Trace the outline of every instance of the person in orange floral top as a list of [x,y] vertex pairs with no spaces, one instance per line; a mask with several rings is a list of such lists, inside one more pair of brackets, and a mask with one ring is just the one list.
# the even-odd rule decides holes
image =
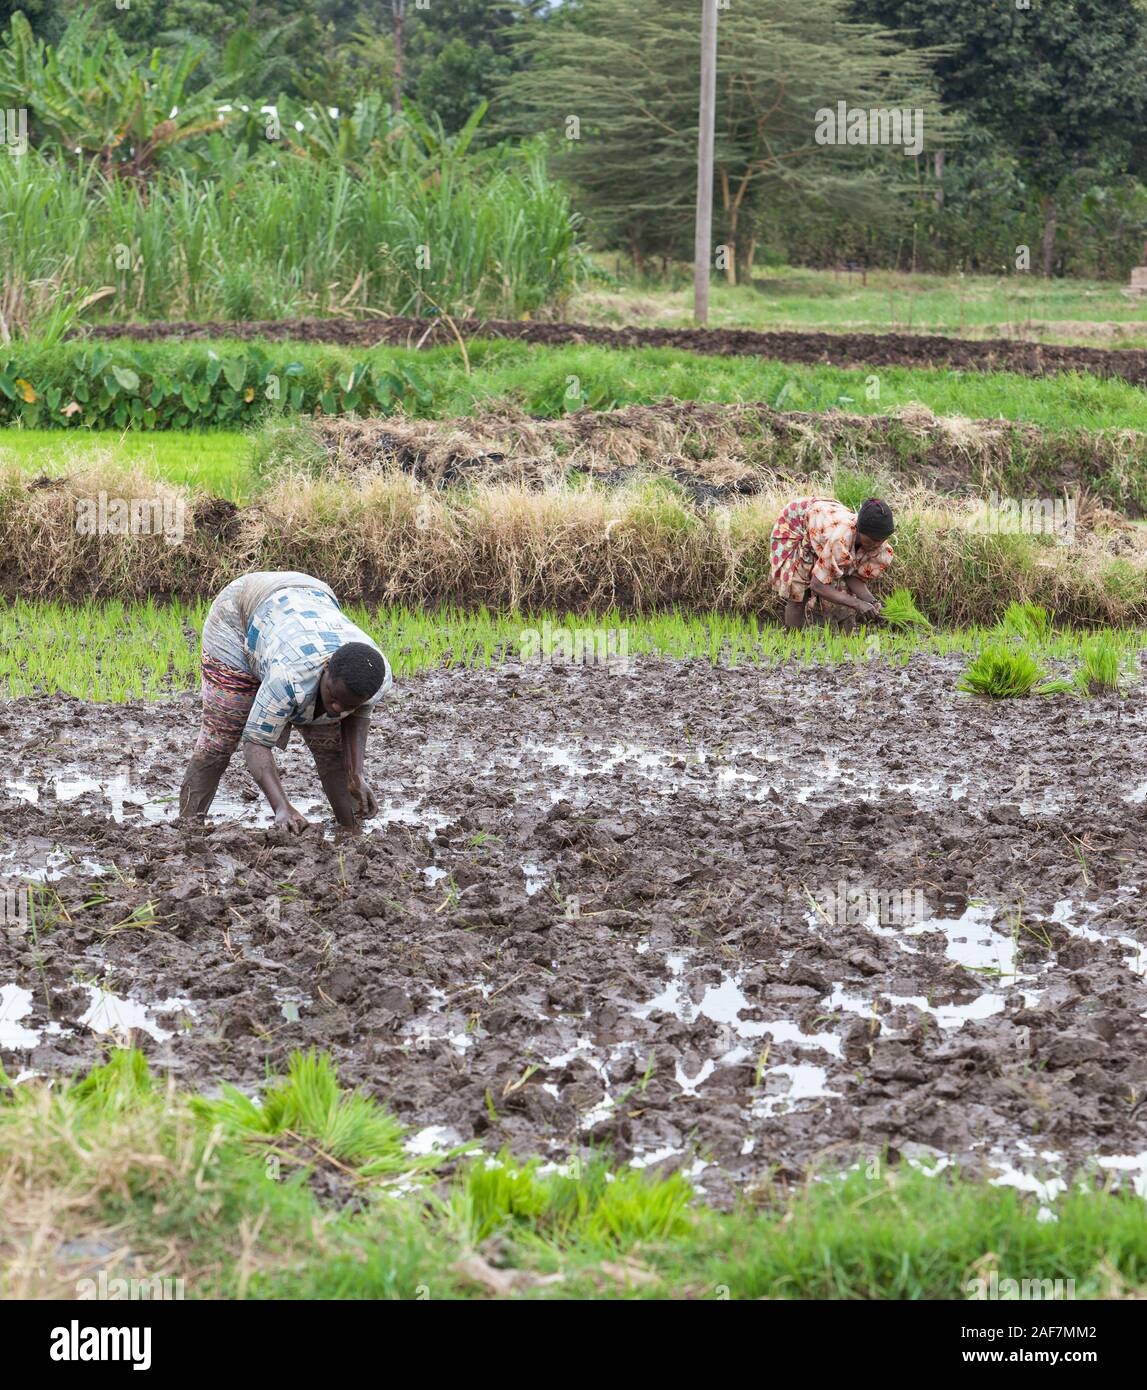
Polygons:
[[893,560],[893,551],[887,540],[894,530],[892,511],[884,501],[872,497],[864,501],[856,514],[834,499],[811,497],[791,501],[783,510],[772,531],[770,543],[770,572],[773,589],[786,600],[785,627],[802,628],[809,606],[831,604],[865,618],[879,615],[880,607],[864,581],[877,579]]

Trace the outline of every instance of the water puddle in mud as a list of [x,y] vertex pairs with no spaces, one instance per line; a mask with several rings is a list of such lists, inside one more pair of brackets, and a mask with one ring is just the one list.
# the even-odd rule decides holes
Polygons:
[[14,984],[0,986],[0,1047],[18,1050],[29,1050],[39,1043],[39,1033],[22,1025],[20,1021],[33,1012],[33,996],[31,991]]
[[904,930],[904,935],[910,937],[938,931],[945,935],[945,958],[970,970],[1009,979],[1016,980],[1016,937],[996,931],[991,924],[996,910],[987,904],[973,902],[968,905],[960,918],[931,918]]
[[[792,773],[793,759],[757,744],[711,749],[699,744],[678,749],[627,744],[598,745],[535,742],[498,760],[511,768],[533,768],[577,784],[622,771],[636,773],[660,795],[670,795],[685,782],[708,781],[715,791],[749,803],[788,797],[803,805],[819,793],[855,795],[864,800],[876,800],[889,791],[901,792],[935,801],[966,799],[969,785],[940,778],[886,781],[858,768],[845,767],[831,750],[807,767],[803,775]],[[551,798],[558,799],[563,793],[551,790]],[[1040,802],[1040,809],[1052,809]]]
[[404,1142],[405,1151],[412,1156],[429,1156],[433,1154],[447,1152],[463,1143],[462,1138],[455,1129],[446,1125],[429,1125],[409,1135]]
[[786,1111],[796,1102],[837,1098],[840,1093],[829,1089],[826,1069],[812,1064],[780,1064],[768,1068],[762,1078],[765,1094],[751,1104],[750,1113],[753,1119],[769,1118]]
[[[63,772],[54,775],[42,787],[23,779],[5,780],[4,787],[10,796],[34,805],[41,805],[49,799],[61,806],[95,797],[117,823],[166,824],[174,821],[178,813],[178,792],[158,797],[133,784],[127,772],[103,778],[77,773]],[[422,830],[431,839],[450,822],[449,818],[431,809],[420,808],[420,799],[380,798],[378,814],[363,824],[366,833],[398,823]],[[248,801],[217,795],[207,819],[210,825],[230,821],[262,830],[273,825],[273,813],[261,796]],[[307,819],[325,820],[331,814],[325,798],[297,798],[293,804]]]
[[1103,943],[1117,942],[1129,952],[1122,963],[1133,973],[1139,975],[1147,974],[1147,954],[1143,943],[1130,936],[1120,934],[1116,936],[1106,935],[1076,921],[1076,909],[1071,899],[1057,901],[1050,919],[1063,926],[1071,935],[1086,940]]
[[153,1004],[144,1005],[132,1000],[122,998],[94,984],[82,986],[89,994],[89,1006],[77,1023],[98,1034],[107,1033],[124,1037],[133,1032],[143,1032],[157,1041],[167,1041],[175,1035],[173,1031],[161,1028],[151,1015],[169,1013],[192,1013],[194,1008],[190,1000],[179,998],[169,998]]
[[35,1002],[33,992],[15,984],[0,986],[0,1046],[22,1051],[32,1050],[46,1037],[64,1035],[85,1028],[96,1034],[109,1034],[124,1042],[133,1033],[142,1032],[159,1042],[170,1040],[176,1033],[157,1024],[154,1015],[171,1014],[194,1015],[195,1005],[188,999],[172,997],[149,1004],[121,997],[96,984],[86,983],[81,986],[88,995],[88,1005],[72,1027],[54,1020],[35,1028],[26,1027],[21,1021],[33,1013]]
[[525,879],[525,890],[528,897],[533,896],[545,886],[547,879],[545,872],[536,864],[531,862],[526,862],[521,866]]
[[42,862],[34,863],[27,860],[17,861],[20,850],[14,849],[0,854],[0,879],[12,878],[28,883],[48,883],[57,881],[67,876],[78,875],[94,878],[105,876],[111,871],[109,867],[98,863],[85,856],[78,857],[68,849],[59,848],[43,851],[39,857]]
[[718,984],[708,984],[698,1004],[692,1004],[684,978],[685,956],[670,953],[665,960],[672,976],[665,988],[652,999],[633,1008],[634,1017],[645,1019],[657,1012],[668,1013],[688,1024],[703,1018],[727,1026],[741,1039],[771,1038],[775,1042],[787,1042],[802,1048],[823,1050],[835,1056],[841,1056],[840,1040],[832,1033],[805,1033],[793,1022],[786,1020],[769,1021],[741,1018],[741,1013],[754,1011],[755,1007],[743,992],[735,975],[725,975]]

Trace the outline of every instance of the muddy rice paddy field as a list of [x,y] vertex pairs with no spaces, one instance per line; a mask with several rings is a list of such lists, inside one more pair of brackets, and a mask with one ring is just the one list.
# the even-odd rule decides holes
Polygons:
[[[0,932],[0,1064],[15,1077],[80,1073],[128,1034],[184,1087],[210,1092],[223,1079],[251,1091],[297,1047],[329,1050],[345,1082],[361,1084],[396,1111],[423,1150],[466,1142],[554,1158],[602,1147],[624,1163],[686,1171],[709,1202],[724,1206],[756,1182],[882,1154],[962,1169],[1026,1188],[1049,1204],[1077,1172],[1147,1189],[1147,719],[1136,697],[985,702],[955,693],[957,660],[920,654],[910,664],[732,669],[649,660],[618,670],[513,664],[484,671],[433,672],[402,683],[376,717],[368,768],[382,810],[363,838],[335,845],[306,750],[294,740],[284,758],[287,791],[317,825],[290,843],[266,829],[267,811],[238,759],[228,772],[206,833],[190,835],[170,822],[198,717],[195,697],[113,708],[60,698],[5,706],[0,876],[41,880],[34,919]],[[897,921],[881,910],[826,911],[841,890],[922,895],[923,920]]]

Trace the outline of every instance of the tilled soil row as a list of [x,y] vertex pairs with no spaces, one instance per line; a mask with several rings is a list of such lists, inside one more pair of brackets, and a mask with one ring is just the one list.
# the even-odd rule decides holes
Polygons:
[[542,345],[593,345],[616,349],[669,348],[715,356],[756,356],[796,364],[828,364],[845,367],[882,366],[943,367],[974,371],[1003,371],[1032,376],[1077,371],[1147,386],[1147,350],[1080,347],[1000,339],[966,340],[935,335],[762,332],[753,330],[599,326],[575,323],[466,319],[447,321],[394,317],[375,320],[304,318],[264,321],[157,322],[140,324],[100,324],[83,329],[84,335],[105,339],[125,338],[148,342],[164,339],[264,339],[369,347],[383,344],[414,347],[439,346],[456,342],[455,331],[465,339],[507,339]]
[[[7,711],[1,872],[47,874],[36,939],[13,923],[0,936],[0,1063],[11,1073],[69,1074],[98,1060],[118,1017],[103,992],[150,1010],[137,1042],[190,1088],[231,1081],[251,1090],[297,1046],[328,1049],[346,1081],[364,1085],[417,1130],[555,1157],[604,1146],[622,1161],[687,1169],[717,1203],[775,1171],[795,1177],[819,1163],[935,1151],[983,1174],[1047,1166],[1062,1174],[1147,1150],[1147,986],[1141,954],[1147,820],[1147,720],[1137,699],[982,702],[954,694],[955,662],[919,656],[907,666],[715,670],[704,664],[638,663],[626,673],[548,665],[429,675],[403,684],[380,713],[370,758],[383,821],[363,839],[337,847],[315,831],[287,844],[255,824],[256,796],[237,763],[224,779],[221,823],[194,837],[148,818],[166,815],[195,733],[195,700],[119,708],[21,702]],[[320,794],[309,765],[292,742],[283,775],[297,801]],[[886,897],[867,921],[832,906],[840,886]],[[885,912],[895,893],[925,907],[923,922]]]

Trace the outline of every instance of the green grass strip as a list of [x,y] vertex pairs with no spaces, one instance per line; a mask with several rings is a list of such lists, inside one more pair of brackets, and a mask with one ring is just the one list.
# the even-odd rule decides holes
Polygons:
[[[40,345],[29,341],[5,350],[2,373],[13,385],[13,397],[0,395],[0,422],[37,428],[141,428],[243,427],[282,415],[316,410],[449,418],[511,405],[534,415],[555,417],[579,408],[603,410],[673,398],[690,401],[767,403],[779,409],[818,411],[834,408],[879,415],[915,401],[939,414],[1026,421],[1051,429],[1147,429],[1147,392],[1124,381],[1070,373],[1041,378],[1005,373],[963,372],[949,368],[797,366],[760,358],[710,357],[667,348],[620,350],[590,346],[545,347],[506,341],[475,341],[469,345],[469,374],[456,347],[352,349],[310,344],[225,342],[111,342]],[[81,408],[65,416],[73,401]]]
[[[668,610],[636,617],[615,611],[571,618],[552,612],[521,614],[447,608],[421,610],[398,606],[369,609],[351,606],[348,613],[381,644],[400,680],[429,669],[477,669],[500,665],[508,658],[604,665],[619,672],[627,661],[647,659],[696,660],[732,667],[791,663],[806,667],[875,661],[904,666],[915,654],[977,656],[985,646],[1016,643],[1041,661],[1078,665],[1093,651],[1094,634],[1049,626],[1041,633],[1015,633],[1006,625],[930,631],[875,626],[850,635],[814,625],[796,633],[761,623],[753,616]],[[6,698],[67,694],[86,700],[111,703],[160,698],[199,687],[199,635],[208,603],[93,601],[78,605],[20,600],[0,603],[0,695]],[[1112,629],[1103,635],[1121,670],[1133,671],[1147,635],[1137,629]]]
[[342,1089],[329,1060],[296,1053],[284,1078],[267,1082],[261,1108],[229,1091],[221,1100],[198,1099],[151,1075],[140,1052],[113,1051],[107,1063],[71,1083],[13,1085],[0,1075],[0,1295],[76,1296],[80,1273],[69,1260],[69,1241],[114,1227],[117,1245],[132,1252],[132,1273],[179,1277],[184,1298],[337,1298],[596,1297],[970,1299],[992,1278],[1028,1280],[1077,1300],[1142,1292],[1147,1279],[1147,1215],[1138,1196],[1083,1182],[1055,1202],[1055,1221],[1041,1220],[1038,1200],[1012,1189],[880,1161],[789,1189],[762,1175],[733,1212],[707,1208],[684,1179],[616,1165],[605,1154],[548,1167],[498,1154],[410,1156],[404,1127],[375,1099]]

